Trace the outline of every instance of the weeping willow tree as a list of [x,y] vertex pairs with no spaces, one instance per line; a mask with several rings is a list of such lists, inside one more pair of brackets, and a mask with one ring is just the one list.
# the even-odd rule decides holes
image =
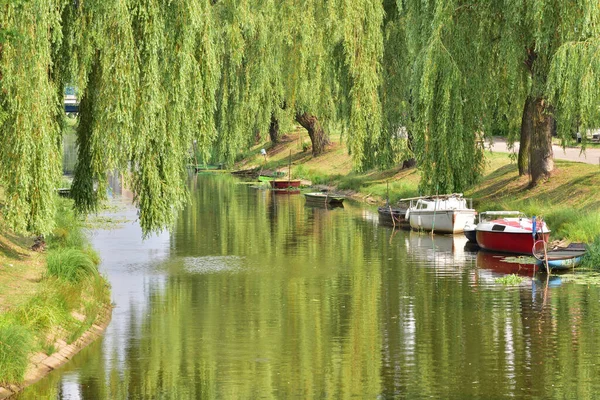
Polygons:
[[60,132],[57,120],[61,104],[59,100],[52,59],[54,46],[59,46],[62,40],[61,21],[63,1],[31,0],[27,1],[0,1],[0,183],[4,190],[5,203],[2,212],[8,225],[17,231],[47,232],[52,225],[55,208],[53,194],[60,171]]
[[598,126],[598,74],[600,70],[596,55],[597,45],[599,39],[598,20],[600,16],[600,6],[597,1],[581,0],[543,0],[529,1],[516,1],[489,2],[483,15],[495,25],[501,36],[496,47],[501,50],[502,57],[497,59],[499,68],[506,68],[511,76],[509,87],[518,89],[511,99],[511,107],[522,110],[520,133],[519,170],[521,174],[530,173],[532,186],[549,176],[554,168],[552,145],[552,136],[558,134],[564,145],[572,132]]
[[[498,118],[506,118],[509,126],[509,142],[520,141],[519,170],[521,174],[530,173],[532,186],[553,171],[552,137],[556,128],[564,143],[573,130],[597,126],[597,76],[600,71],[595,56],[600,10],[597,2],[580,0],[569,1],[549,0],[494,1],[490,0],[465,1],[403,0],[387,6],[395,15],[386,26],[386,58],[402,68],[384,74],[384,99],[386,122],[408,127],[413,139],[414,152],[423,173],[422,191],[461,191],[477,180],[483,169],[482,137],[489,135]],[[393,89],[400,94],[400,100],[388,94]],[[396,56],[387,53],[395,48]],[[396,90],[402,85],[408,89]]]
[[217,123],[219,152],[230,162],[238,151],[256,139],[256,132],[269,132],[271,139],[276,141],[278,120],[289,116],[306,129],[311,140],[313,156],[321,154],[329,141],[327,132],[335,127],[347,129],[349,146],[358,168],[363,168],[370,159],[372,147],[381,132],[381,109],[379,97],[379,74],[382,45],[381,23],[383,15],[382,5],[374,1],[355,2],[339,0],[328,2],[311,0],[282,2],[225,0],[216,3],[223,49],[222,60],[223,72],[218,90]]
[[210,3],[206,1],[191,1],[174,3],[156,0],[138,1],[92,1],[77,3],[73,22],[78,37],[70,51],[78,56],[77,83],[82,94],[78,132],[79,155],[73,186],[73,192],[77,207],[84,211],[93,211],[106,193],[106,171],[120,171],[131,184],[140,213],[140,223],[146,232],[160,229],[173,223],[174,211],[182,207],[187,198],[185,165],[193,143],[206,152],[215,135],[214,123],[215,91],[219,76]]
[[[553,168],[551,138],[556,126],[563,141],[572,130],[598,127],[598,29],[599,5],[591,0],[447,0],[331,0],[265,0],[191,0],[179,3],[168,0],[32,0],[14,1],[0,0],[0,180],[7,202],[2,211],[10,226],[20,231],[48,232],[55,204],[52,195],[60,170],[61,97],[67,81],[77,86],[81,97],[78,142],[79,154],[72,191],[78,210],[93,211],[107,193],[107,172],[118,172],[131,184],[145,233],[168,226],[187,199],[185,164],[193,148],[206,153],[213,151],[229,164],[267,131],[275,141],[279,119],[295,120],[307,130],[315,157],[325,149],[331,129],[341,129],[357,170],[396,163],[399,151],[415,156],[422,173],[422,191],[461,191],[476,181],[484,169],[483,140],[500,117],[508,120],[511,140],[521,139],[520,172],[531,172],[532,184],[550,173]],[[397,146],[401,138],[408,137],[408,147]]]

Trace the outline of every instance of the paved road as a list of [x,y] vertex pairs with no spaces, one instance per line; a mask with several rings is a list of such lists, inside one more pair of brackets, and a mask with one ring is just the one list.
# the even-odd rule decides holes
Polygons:
[[[568,147],[564,149],[561,146],[553,145],[554,158],[556,159],[580,162],[591,164],[600,165],[600,148],[590,148],[586,149],[585,153],[581,153],[581,149],[578,147]],[[499,137],[493,137],[493,144],[486,143],[486,148],[498,152],[509,153],[505,138]],[[519,143],[516,142],[513,151],[518,153]]]

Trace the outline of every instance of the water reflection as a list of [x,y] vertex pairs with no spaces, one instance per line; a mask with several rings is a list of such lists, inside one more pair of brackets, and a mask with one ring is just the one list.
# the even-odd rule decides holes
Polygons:
[[128,208],[117,213],[129,221],[111,231],[98,230],[92,238],[103,258],[102,269],[111,281],[116,309],[105,337],[74,358],[73,362],[22,394],[20,398],[80,398],[84,399],[159,398],[426,398],[570,398],[591,398],[600,388],[600,367],[595,364],[600,354],[600,293],[598,289],[534,279],[511,290],[481,275],[501,276],[480,253],[471,252],[461,236],[438,236],[386,229],[378,226],[376,213],[349,203],[341,210],[306,208],[303,196],[278,196],[240,184],[229,176],[197,175],[191,180],[192,202],[178,217],[173,231],[142,241],[134,209]]

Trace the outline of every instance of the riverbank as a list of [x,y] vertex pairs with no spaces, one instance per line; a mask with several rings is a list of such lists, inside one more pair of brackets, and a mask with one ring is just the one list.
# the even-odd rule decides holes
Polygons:
[[110,320],[111,314],[110,291],[108,283],[98,272],[99,257],[91,248],[85,236],[82,223],[74,214],[69,200],[60,199],[55,231],[43,241],[7,233],[0,234],[0,399],[9,396],[40,379],[54,369],[66,362],[76,353],[100,335]]
[[[479,183],[465,191],[465,195],[473,198],[478,210],[519,210],[531,215],[543,216],[553,230],[552,240],[592,243],[600,236],[600,196],[596,193],[600,183],[600,166],[570,161],[555,160],[556,168],[551,178],[534,188],[528,188],[528,177],[519,177],[516,164],[507,153],[486,151],[486,172]],[[372,204],[383,204],[388,197],[391,204],[402,198],[420,195],[418,190],[420,175],[417,169],[398,167],[386,170],[374,170],[361,173],[352,172],[352,162],[344,144],[335,139],[323,155],[313,158],[305,142],[310,143],[305,133],[299,130],[283,136],[280,144],[273,146],[269,143],[261,144],[250,149],[237,164],[237,168],[260,168],[268,170],[278,169],[287,172],[290,160],[292,177],[310,180],[315,185],[322,185],[338,191],[342,191],[356,199]],[[261,147],[267,150],[266,158],[260,154]]]

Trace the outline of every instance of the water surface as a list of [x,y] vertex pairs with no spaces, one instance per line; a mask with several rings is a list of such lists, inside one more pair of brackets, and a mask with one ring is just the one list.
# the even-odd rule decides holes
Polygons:
[[103,399],[267,399],[350,398],[393,399],[446,398],[455,399],[498,398],[594,398],[600,389],[600,289],[561,281],[560,277],[547,278],[522,271],[524,282],[516,287],[504,287],[494,279],[512,270],[490,255],[471,251],[461,236],[434,236],[393,230],[379,224],[376,211],[349,202],[344,208],[328,209],[306,206],[302,195],[277,195],[240,183],[231,176],[206,174],[192,178],[192,203],[181,212],[173,229],[143,240],[129,192],[117,190],[111,218],[121,221],[116,228],[91,232],[92,243],[102,256],[101,270],[111,282],[115,307],[112,320],[103,338],[86,348],[67,365],[24,392],[18,398]]

